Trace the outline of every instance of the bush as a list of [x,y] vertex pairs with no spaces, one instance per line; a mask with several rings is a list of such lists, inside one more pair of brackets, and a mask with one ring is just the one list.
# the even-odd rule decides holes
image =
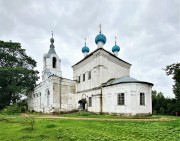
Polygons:
[[77,113],[77,116],[90,116],[95,114],[89,112],[83,111],[81,111]]
[[2,114],[12,114],[21,113],[21,108],[16,104],[14,104],[10,106],[6,106],[2,111]]

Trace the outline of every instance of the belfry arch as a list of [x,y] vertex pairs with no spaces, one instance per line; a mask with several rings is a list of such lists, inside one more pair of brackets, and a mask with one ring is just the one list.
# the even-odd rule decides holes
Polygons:
[[54,57],[53,56],[52,63],[53,68],[54,68],[58,67],[56,65],[57,59]]

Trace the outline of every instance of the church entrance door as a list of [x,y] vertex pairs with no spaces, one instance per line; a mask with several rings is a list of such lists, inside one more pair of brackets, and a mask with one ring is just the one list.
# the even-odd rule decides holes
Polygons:
[[82,103],[82,107],[84,111],[85,109],[85,103]]

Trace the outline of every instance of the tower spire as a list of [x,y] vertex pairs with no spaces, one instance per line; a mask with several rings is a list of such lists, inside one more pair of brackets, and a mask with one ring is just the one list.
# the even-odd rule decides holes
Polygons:
[[52,38],[50,40],[51,43],[50,48],[54,48],[54,44],[53,46],[54,41],[53,34],[53,30],[52,33]]

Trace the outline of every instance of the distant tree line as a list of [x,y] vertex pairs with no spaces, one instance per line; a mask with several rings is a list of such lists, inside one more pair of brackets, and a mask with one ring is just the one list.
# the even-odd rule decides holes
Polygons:
[[167,75],[171,75],[173,80],[174,80],[173,91],[175,98],[165,98],[162,92],[157,93],[157,91],[152,91],[152,102],[153,114],[159,114],[174,115],[178,113],[179,116],[180,114],[180,63],[175,63],[170,65],[169,65],[164,69]]
[[155,89],[153,92],[152,90],[152,106],[153,114],[168,115],[176,115],[177,110],[176,105],[177,100],[174,98],[172,98],[164,97],[163,93],[161,92],[158,93]]

